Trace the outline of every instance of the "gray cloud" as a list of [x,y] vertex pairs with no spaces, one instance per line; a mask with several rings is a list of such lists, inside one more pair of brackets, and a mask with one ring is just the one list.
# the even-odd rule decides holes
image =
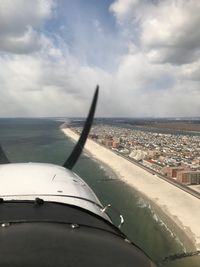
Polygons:
[[200,2],[195,0],[188,1],[182,0],[146,1],[130,0],[116,0],[111,6],[111,10],[115,15],[120,23],[123,25],[123,22],[128,20],[130,29],[137,25],[139,28],[138,37],[140,41],[141,48],[143,48],[146,53],[150,55],[150,59],[154,62],[167,62],[179,65],[194,61],[195,61],[200,50],[199,44],[200,42],[200,32],[199,28],[200,20]]
[[0,50],[5,52],[18,53],[22,54],[30,53],[38,50],[42,46],[44,37],[37,30],[41,28],[47,19],[51,17],[52,11],[54,5],[52,0],[33,0],[35,1],[27,0],[1,0],[0,3]]

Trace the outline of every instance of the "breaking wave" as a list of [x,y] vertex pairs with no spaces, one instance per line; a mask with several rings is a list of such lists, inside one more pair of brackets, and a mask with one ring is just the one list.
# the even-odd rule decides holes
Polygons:
[[148,206],[148,205],[142,197],[139,197],[137,201],[137,206],[140,208],[147,208]]
[[169,233],[171,237],[172,238],[180,245],[184,252],[186,252],[187,251],[183,243],[179,238],[170,228],[161,218],[155,211],[150,204],[145,201],[142,197],[139,197],[137,201],[137,205],[138,207],[143,209],[146,208],[149,210],[150,210],[153,220],[157,222],[163,229],[165,231]]

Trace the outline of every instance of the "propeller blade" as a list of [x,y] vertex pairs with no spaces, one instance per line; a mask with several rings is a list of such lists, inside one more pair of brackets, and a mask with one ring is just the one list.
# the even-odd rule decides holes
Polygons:
[[83,149],[89,133],[93,120],[96,107],[96,105],[98,97],[99,86],[97,85],[92,102],[88,115],[88,116],[85,122],[84,127],[81,134],[79,139],[73,150],[71,154],[64,164],[63,166],[69,169],[72,169],[76,163]]
[[0,144],[0,164],[5,164],[10,163],[8,159],[1,146]]

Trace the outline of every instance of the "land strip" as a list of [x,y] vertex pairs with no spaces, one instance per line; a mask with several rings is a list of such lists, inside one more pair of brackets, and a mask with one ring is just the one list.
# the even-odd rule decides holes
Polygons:
[[[200,250],[200,230],[199,226],[200,212],[200,203],[199,199],[191,195],[177,187],[169,183],[164,180],[157,177],[146,170],[134,164],[121,156],[114,153],[110,150],[102,146],[91,140],[88,140],[86,144],[86,148],[93,156],[106,164],[113,169],[116,174],[125,182],[143,194],[157,205],[182,229],[192,241],[196,248]],[[74,140],[78,140],[78,134],[77,134],[69,128],[63,129],[63,131],[66,135]]]

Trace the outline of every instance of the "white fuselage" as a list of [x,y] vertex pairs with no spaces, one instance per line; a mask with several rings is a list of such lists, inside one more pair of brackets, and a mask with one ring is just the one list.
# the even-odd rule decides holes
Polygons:
[[92,190],[79,176],[63,167],[52,164],[38,163],[19,163],[15,164],[4,164],[0,165],[0,198],[7,200],[33,200],[36,198],[40,198],[46,201],[50,201],[73,205],[90,211],[110,221],[109,217],[101,211],[101,204],[100,202]]

